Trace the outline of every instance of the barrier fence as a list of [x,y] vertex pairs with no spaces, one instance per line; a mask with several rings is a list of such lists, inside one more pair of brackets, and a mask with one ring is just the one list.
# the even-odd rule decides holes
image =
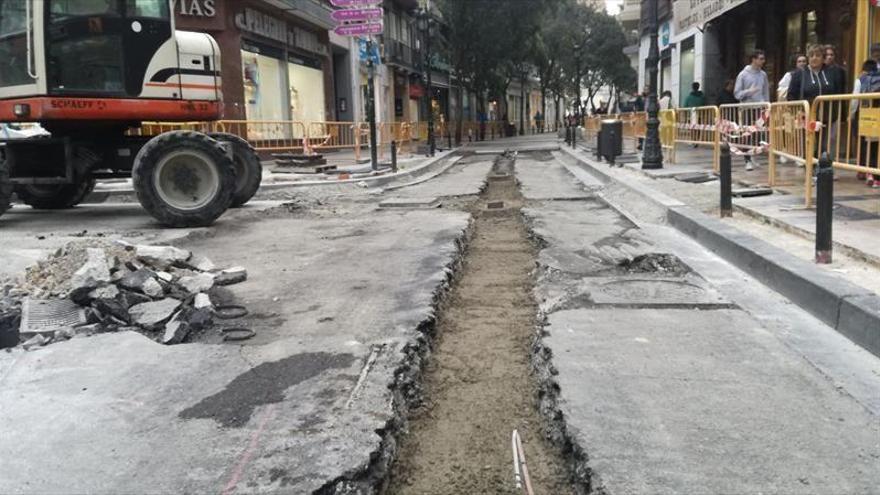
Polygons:
[[806,161],[807,121],[810,111],[810,107],[808,101],[793,101],[791,102],[778,102],[770,105],[769,131],[769,175],[768,182],[771,187],[776,185],[777,175],[777,160],[784,159],[804,166]]

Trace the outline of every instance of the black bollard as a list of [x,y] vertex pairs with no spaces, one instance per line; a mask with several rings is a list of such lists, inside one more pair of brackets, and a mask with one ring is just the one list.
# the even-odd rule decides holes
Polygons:
[[391,143],[391,164],[392,172],[396,173],[398,171],[397,160],[397,142],[393,140]]
[[831,161],[827,153],[823,153],[819,161],[819,166],[817,171],[816,204],[816,234],[815,261],[819,264],[832,264],[832,227],[833,205],[833,185],[834,173]]
[[452,136],[451,132],[453,132],[450,130],[447,135],[448,148],[450,151],[453,147],[452,142]]
[[731,156],[729,144],[725,142],[721,144],[719,161],[720,181],[720,215],[722,218],[727,217],[732,217],[732,183]]
[[576,146],[577,136],[576,138],[577,132],[577,126],[575,125],[576,126],[572,126],[572,130],[571,147],[576,150]]
[[565,126],[565,139],[564,137],[565,144],[570,145],[570,126]]

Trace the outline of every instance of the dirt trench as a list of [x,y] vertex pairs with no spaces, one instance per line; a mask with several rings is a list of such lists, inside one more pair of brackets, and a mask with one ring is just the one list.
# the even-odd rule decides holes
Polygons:
[[511,435],[514,428],[520,432],[535,494],[574,494],[560,451],[544,438],[542,419],[536,405],[536,388],[530,373],[530,345],[535,333],[537,308],[531,293],[536,252],[529,240],[520,212],[522,198],[513,175],[514,159],[502,157],[496,161],[486,189],[473,207],[475,222],[462,270],[438,314],[435,345],[424,375],[424,405],[411,413],[408,433],[402,437],[399,451],[384,493],[390,495],[429,494],[521,494],[514,481]]

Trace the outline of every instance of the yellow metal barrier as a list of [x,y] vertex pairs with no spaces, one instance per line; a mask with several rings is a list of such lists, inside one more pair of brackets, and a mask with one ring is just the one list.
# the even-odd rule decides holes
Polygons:
[[362,143],[369,142],[362,140],[364,126],[360,123],[354,122],[312,122],[307,126],[308,146],[309,151],[353,149],[355,151],[356,159],[360,159],[360,154]]
[[837,169],[869,174],[879,173],[877,169],[880,143],[880,92],[857,95],[833,95],[817,97],[811,106],[807,128],[805,190],[805,202],[808,207],[812,205],[813,188],[812,177],[816,162],[822,153],[828,153],[833,167]]
[[720,140],[729,144],[733,154],[737,154],[753,156],[764,154],[769,149],[769,135],[768,128],[770,109],[770,103],[748,103],[721,105],[719,108],[720,112],[720,120],[718,128]]
[[659,129],[661,145],[664,154],[668,159],[669,163],[675,164],[676,139],[676,110],[660,110],[659,115],[660,125]]
[[720,140],[718,130],[718,125],[720,114],[719,107],[713,106],[675,109],[675,128],[674,139],[676,145],[680,143],[709,146],[713,149],[713,168],[718,172],[719,162]]
[[300,149],[308,153],[308,136],[306,127],[302,122],[290,121],[280,121],[267,120],[263,121],[241,120],[222,120],[216,122],[215,129],[220,132],[225,132],[237,135],[248,141],[257,151],[288,151]]
[[585,142],[595,144],[601,125],[602,116],[586,116],[583,121],[583,134]]
[[810,107],[807,101],[776,102],[770,105],[769,130],[769,175],[768,182],[771,187],[776,185],[777,173],[777,159],[782,158],[804,165],[806,160],[807,121],[810,111]]

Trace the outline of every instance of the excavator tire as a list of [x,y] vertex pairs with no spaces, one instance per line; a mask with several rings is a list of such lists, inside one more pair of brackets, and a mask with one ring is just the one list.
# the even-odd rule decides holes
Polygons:
[[135,159],[132,173],[134,189],[142,206],[161,223],[170,227],[198,227],[210,225],[231,206],[236,186],[235,165],[221,144],[207,135],[192,131],[172,131],[155,136],[140,150]]
[[16,196],[24,203],[35,209],[54,210],[71,208],[82,202],[95,188],[96,182],[93,178],[84,178],[72,184],[52,185],[20,185],[15,188]]
[[262,165],[259,157],[249,143],[237,135],[225,133],[210,133],[209,136],[217,141],[231,143],[236,173],[236,188],[231,207],[236,208],[243,206],[252,199],[260,187],[262,178]]

